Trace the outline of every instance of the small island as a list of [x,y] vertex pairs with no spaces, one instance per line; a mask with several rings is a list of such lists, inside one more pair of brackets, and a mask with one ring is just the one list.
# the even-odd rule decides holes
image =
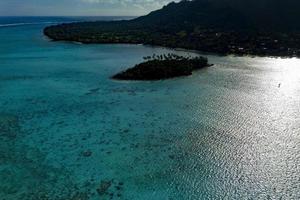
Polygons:
[[136,65],[132,68],[126,70],[113,76],[112,78],[118,80],[159,80],[166,79],[183,76],[187,76],[191,75],[194,70],[196,70],[211,66],[208,62],[207,58],[200,56],[195,57],[185,56],[181,56],[174,54],[164,54],[162,55],[156,55],[144,57],[145,62]]

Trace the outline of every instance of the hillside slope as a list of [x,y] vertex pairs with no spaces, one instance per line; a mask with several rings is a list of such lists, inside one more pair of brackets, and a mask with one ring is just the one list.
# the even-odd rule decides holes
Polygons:
[[189,1],[185,0],[178,3],[171,3],[159,10],[151,12],[150,14],[128,21],[100,22],[88,22],[65,24],[48,27],[44,30],[45,35],[55,40],[59,40],[76,41],[86,43],[138,43],[171,47],[177,47],[217,53],[224,54],[246,54],[261,55],[284,56],[300,56],[300,12],[298,12],[300,5],[300,1],[296,0],[262,0],[255,2],[252,0],[197,0]]
[[199,26],[219,28],[233,28],[238,29],[251,28],[277,30],[300,29],[300,1],[296,0],[261,0],[257,1],[249,0],[194,0],[192,1],[184,1],[177,3],[171,3],[160,10],[153,12],[146,16],[140,18],[135,21],[146,22],[152,24],[161,24],[188,23]]

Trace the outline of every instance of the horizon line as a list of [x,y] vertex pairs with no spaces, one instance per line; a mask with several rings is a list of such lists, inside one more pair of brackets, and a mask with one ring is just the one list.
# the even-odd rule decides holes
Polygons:
[[139,17],[143,15],[141,15],[0,15],[0,17]]

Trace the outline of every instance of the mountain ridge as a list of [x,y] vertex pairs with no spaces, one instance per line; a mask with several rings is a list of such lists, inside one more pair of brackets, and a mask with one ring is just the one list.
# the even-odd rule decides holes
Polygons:
[[201,19],[200,24],[207,21],[203,17],[208,19],[209,24],[204,24],[207,26],[211,26],[225,28],[224,24],[217,24],[211,19],[222,20],[221,22],[225,22],[225,25],[230,25],[229,28],[252,28],[260,29],[260,28],[272,30],[286,30],[290,29],[295,30],[300,30],[300,11],[299,13],[300,5],[300,1],[294,0],[261,0],[257,2],[250,0],[195,0],[189,1],[185,0],[177,3],[172,2],[160,9],[152,12],[145,16],[140,17],[134,20],[147,21],[153,17],[157,19],[159,16],[161,21],[165,20],[168,16],[173,22],[176,19],[187,19],[195,21]]
[[178,3],[172,2],[158,10],[152,12],[147,15],[130,20],[105,22],[101,21],[97,22],[84,22],[58,25],[45,28],[44,34],[54,40],[75,41],[85,43],[121,43],[142,44],[163,46],[173,48],[182,48],[220,54],[257,55],[263,56],[267,55],[272,56],[286,56],[290,57],[295,56],[300,57],[300,19],[300,12],[296,12],[300,5],[300,1],[294,0],[285,0],[286,4],[281,0],[262,0],[256,4],[249,0],[184,0]]

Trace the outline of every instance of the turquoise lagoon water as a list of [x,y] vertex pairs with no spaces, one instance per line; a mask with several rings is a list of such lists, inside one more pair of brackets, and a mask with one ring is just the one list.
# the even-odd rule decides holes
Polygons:
[[[0,200],[80,200],[115,199],[139,200],[196,199],[300,199],[300,59],[288,59],[208,56],[210,61],[215,66],[196,72],[189,77],[155,82],[131,82],[113,81],[108,77],[141,61],[143,56],[175,51],[162,48],[157,48],[138,45],[83,45],[72,43],[50,41],[42,35],[42,30],[49,22],[66,21],[66,19],[26,18],[27,22],[40,22],[35,24],[23,24],[0,27]],[[102,182],[109,183],[105,194],[98,194]],[[11,18],[1,18],[1,23],[12,24]],[[178,54],[193,54],[178,50]]]

